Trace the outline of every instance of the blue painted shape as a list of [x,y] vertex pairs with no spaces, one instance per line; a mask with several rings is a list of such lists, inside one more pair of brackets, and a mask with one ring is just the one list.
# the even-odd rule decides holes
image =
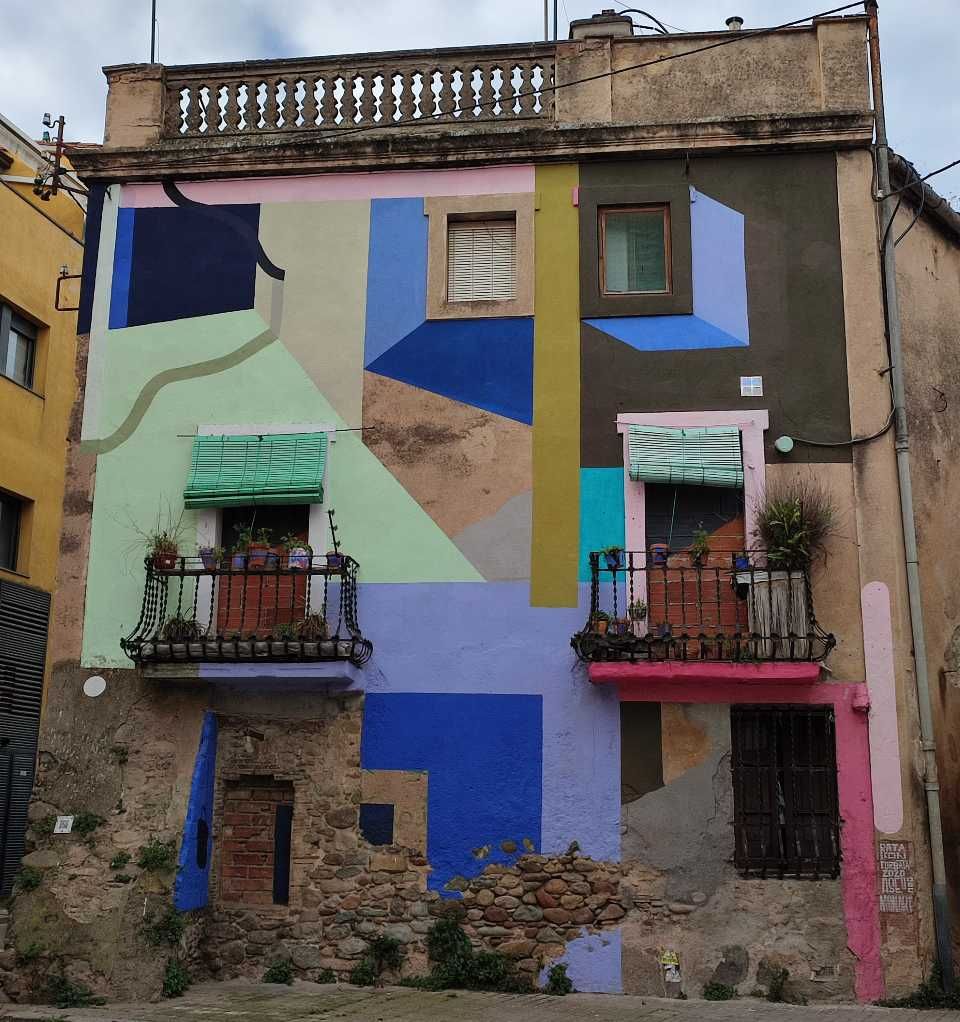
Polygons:
[[90,332],[91,326],[95,282],[100,242],[103,208],[106,186],[99,183],[92,183],[88,189],[84,241],[84,249],[81,276],[81,284],[77,324],[77,333],[82,335]]
[[427,254],[428,223],[422,198],[376,199],[371,201],[365,332],[364,365],[368,366],[426,320]]
[[[428,858],[433,869],[428,887],[440,891],[454,876],[475,876],[489,862],[511,862],[515,858],[501,851],[499,842],[511,838],[520,846],[525,837],[539,850],[541,841],[543,701],[540,695],[367,693],[361,743],[361,768],[375,770],[428,770]],[[479,863],[470,849],[491,845],[491,854]]]
[[362,803],[359,808],[359,830],[364,839],[372,845],[392,845],[394,838],[394,822],[395,808],[394,804],[369,803]]
[[749,338],[743,214],[691,188],[691,228],[693,313],[688,315],[594,318],[583,321],[640,351],[669,351],[749,346]]
[[[578,992],[622,993],[622,932],[618,930],[604,930],[596,934],[589,934],[584,930],[581,936],[568,943],[562,956],[556,962],[567,965],[567,974]],[[539,981],[542,986],[546,981],[550,970],[547,966],[540,972]]]
[[586,319],[584,322],[638,350],[645,351],[668,351],[736,347],[748,346],[748,342],[739,339],[692,315],[674,316],[623,317]]
[[[212,826],[218,727],[215,714],[207,710],[204,717],[197,756],[194,768],[174,888],[174,905],[178,911],[189,911],[208,905],[209,876],[212,859]],[[197,836],[201,821],[206,824],[207,843],[206,856],[198,855]]]
[[155,207],[119,211],[135,215],[128,300],[124,326],[134,326],[249,309],[253,308],[258,251],[256,240],[259,224],[259,206],[255,204],[238,204],[225,206]]
[[624,546],[625,537],[624,472],[622,468],[581,468],[580,473],[580,536],[579,581],[590,582],[589,553],[615,545]]
[[127,326],[129,296],[134,239],[135,209],[129,208],[122,208],[118,210],[114,251],[113,274],[108,325],[110,329],[119,329]]
[[749,341],[743,214],[702,193],[691,190],[691,228],[693,291],[693,312],[695,316],[747,346]]
[[532,425],[533,398],[533,317],[482,319],[430,321],[422,324],[370,364],[368,369],[379,374]]

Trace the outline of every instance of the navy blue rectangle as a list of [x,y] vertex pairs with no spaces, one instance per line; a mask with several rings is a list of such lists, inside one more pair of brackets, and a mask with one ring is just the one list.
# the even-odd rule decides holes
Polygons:
[[391,804],[381,804],[367,803],[360,805],[359,816],[359,825],[361,834],[371,845],[392,845],[394,838],[394,815],[395,807]]
[[288,904],[289,895],[291,842],[293,805],[278,805],[276,809],[275,824],[274,852],[273,901],[276,904]]
[[77,326],[77,334],[90,333],[95,281],[97,267],[105,186],[101,184],[95,184],[90,187],[87,202],[81,287]]

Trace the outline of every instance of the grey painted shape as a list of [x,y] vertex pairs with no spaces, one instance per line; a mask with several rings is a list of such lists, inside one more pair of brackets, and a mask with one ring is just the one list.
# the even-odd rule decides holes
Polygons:
[[464,529],[452,539],[455,544],[487,581],[506,581],[525,580],[530,577],[530,557],[532,537],[532,491],[527,491],[510,499],[493,515]]
[[650,792],[623,807],[622,860],[638,860],[667,873],[667,898],[686,901],[693,892],[702,892],[710,896],[731,876],[733,848],[733,789],[730,762],[731,750],[730,711],[727,705],[706,704],[685,706],[689,719],[707,733],[711,749],[705,760],[663,787]]

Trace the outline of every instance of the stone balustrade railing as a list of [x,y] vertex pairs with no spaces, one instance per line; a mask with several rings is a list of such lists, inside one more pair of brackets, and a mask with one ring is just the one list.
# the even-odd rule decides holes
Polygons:
[[554,48],[552,44],[532,44],[524,46],[496,46],[467,50],[439,50],[226,64],[169,67],[164,70],[164,139],[320,131],[341,131],[364,127],[413,127],[440,122],[458,126],[481,122],[511,122],[533,118],[553,118]]

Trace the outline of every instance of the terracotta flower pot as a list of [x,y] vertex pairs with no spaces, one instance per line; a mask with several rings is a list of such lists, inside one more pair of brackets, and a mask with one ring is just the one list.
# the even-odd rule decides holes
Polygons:
[[153,566],[160,570],[173,570],[177,567],[178,553],[158,552],[153,554]]

